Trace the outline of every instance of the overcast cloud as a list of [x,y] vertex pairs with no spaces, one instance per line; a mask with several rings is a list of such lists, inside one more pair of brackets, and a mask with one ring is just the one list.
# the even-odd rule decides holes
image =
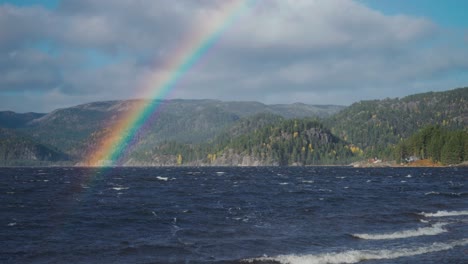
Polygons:
[[[245,100],[271,103],[350,104],[358,100],[397,97],[420,92],[445,90],[468,85],[468,54],[466,32],[444,27],[427,17],[417,17],[406,14],[388,15],[368,7],[361,2],[348,0],[259,0],[256,5],[227,29],[212,49],[177,84],[170,96],[174,98],[206,98],[226,100]],[[57,8],[49,9],[39,5],[21,7],[9,4],[0,4],[0,110],[47,112],[57,108],[102,100],[129,99],[141,95],[142,83],[152,72],[164,72],[164,62],[174,56],[173,52],[200,23],[216,23],[211,19],[220,12],[221,2],[213,0],[158,1],[106,0],[66,0],[60,2]]]

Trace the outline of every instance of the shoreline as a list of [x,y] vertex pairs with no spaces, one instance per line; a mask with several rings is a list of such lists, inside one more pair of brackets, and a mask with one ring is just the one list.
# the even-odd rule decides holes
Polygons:
[[245,167],[245,168],[250,167],[254,168],[255,167],[338,167],[361,168],[441,168],[468,167],[468,162],[462,162],[464,163],[450,165],[434,164],[426,165],[428,164],[397,164],[393,162],[369,163],[367,162],[353,162],[355,163],[338,165],[339,164],[319,165],[306,165],[302,166],[292,165],[287,166],[269,165],[245,166],[221,165],[212,166],[208,165],[129,165],[101,166],[68,165],[45,165],[27,166],[29,165],[21,166],[0,166],[0,168],[89,168],[98,169],[121,168],[208,168]]

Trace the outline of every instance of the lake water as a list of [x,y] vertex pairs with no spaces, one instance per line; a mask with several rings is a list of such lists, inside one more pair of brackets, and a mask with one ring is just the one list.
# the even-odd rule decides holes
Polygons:
[[229,167],[207,168],[56,168],[0,168],[0,263],[361,263],[468,263],[468,168],[379,168],[371,169],[336,167],[261,167],[239,168]]

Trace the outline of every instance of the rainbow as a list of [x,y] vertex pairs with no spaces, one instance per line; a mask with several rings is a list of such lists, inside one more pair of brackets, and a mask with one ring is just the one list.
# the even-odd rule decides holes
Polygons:
[[119,165],[119,160],[125,152],[131,146],[134,139],[144,125],[150,118],[160,107],[163,101],[157,99],[164,99],[175,88],[177,84],[188,71],[193,68],[196,64],[215,44],[226,30],[247,10],[253,6],[254,0],[227,0],[222,2],[219,11],[202,24],[200,29],[195,31],[186,38],[166,63],[160,68],[165,71],[155,70],[145,81],[141,88],[136,90],[141,92],[144,98],[150,98],[153,100],[139,100],[136,106],[126,113],[108,130],[109,134],[104,137],[96,146],[95,151],[94,149],[83,164],[90,166],[108,166]]

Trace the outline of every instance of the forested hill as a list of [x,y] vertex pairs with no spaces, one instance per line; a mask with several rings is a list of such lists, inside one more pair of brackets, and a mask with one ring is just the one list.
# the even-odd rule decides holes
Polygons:
[[[211,140],[241,119],[261,113],[280,116],[284,118],[305,117],[303,116],[326,117],[332,115],[344,108],[343,106],[325,105],[310,105],[298,103],[294,104],[268,105],[257,102],[225,102],[217,100],[167,100],[159,102],[161,106],[145,127],[141,134],[145,135],[138,139],[136,150],[145,151],[154,147],[162,142],[170,140],[182,143],[201,143]],[[29,136],[35,141],[55,148],[71,156],[76,162],[87,156],[98,144],[101,140],[109,135],[112,125],[142,102],[150,102],[139,100],[125,100],[123,101],[114,101],[96,102],[55,110],[47,114],[18,114],[10,111],[0,112],[0,128],[12,128],[19,133]]]
[[[130,165],[153,165],[157,164],[172,165],[231,165],[235,166],[240,165],[253,166],[260,165],[265,166],[278,165],[282,166],[295,165],[347,164],[355,159],[358,149],[336,137],[318,121],[310,119],[285,119],[269,115],[258,115],[252,118],[241,120],[227,132],[222,134],[212,142],[201,144],[183,144],[175,142],[166,142],[144,153],[135,153],[128,161]],[[267,118],[268,122],[259,122]]]
[[333,164],[345,164],[350,162],[354,156],[353,150],[353,146],[345,142],[334,135],[318,121],[310,119],[289,119],[268,125],[237,137],[228,141],[224,144],[220,144],[218,148],[218,153],[214,153],[212,157],[212,162],[216,164],[219,160],[223,163],[231,157],[236,154],[242,157],[248,157],[264,165],[271,165],[276,164],[284,166],[291,165],[310,165]]
[[[346,108],[330,105],[321,106],[298,103],[286,105],[267,105],[256,102],[224,102],[216,100],[173,100],[161,101],[157,112],[148,121],[135,139],[131,149],[122,160],[126,165],[198,165],[275,165],[346,164],[351,161],[368,157],[392,157],[397,144],[428,125],[438,125],[446,131],[458,130],[467,133],[468,123],[468,87],[442,92],[433,92],[392,99],[365,101],[357,102]],[[11,160],[25,161],[34,160],[56,163],[69,158],[71,164],[79,164],[95,151],[101,141],[112,134],[113,125],[140,104],[150,102],[139,100],[97,102],[56,110],[48,114],[0,112],[0,128],[4,128],[0,148],[0,161]],[[408,151],[404,144],[405,157],[417,150]],[[445,136],[437,138],[448,139],[453,136]],[[17,155],[11,150],[18,150]]]
[[4,166],[29,165],[47,165],[51,162],[65,162],[69,159],[67,155],[53,148],[37,142],[25,136],[18,134],[18,132],[8,129],[0,128],[0,165]]
[[10,111],[0,111],[0,128],[18,128],[23,127],[27,125],[32,121],[39,118],[47,114],[35,113],[17,113]]
[[416,133],[409,138],[402,141],[397,145],[394,152],[396,162],[414,161],[414,159],[427,159],[437,163],[441,163],[445,165],[454,164],[458,164],[468,160],[468,132],[461,130],[449,130],[440,126],[427,126]]
[[443,127],[453,129],[466,129],[468,125],[468,87],[442,92],[432,92],[408,96],[400,99],[392,99],[365,101],[355,103],[337,114],[326,120],[326,125],[330,127],[332,132],[343,139],[369,151],[372,148],[376,154],[389,146],[397,143],[402,139],[407,138],[420,129],[428,125],[434,125],[439,124]]

